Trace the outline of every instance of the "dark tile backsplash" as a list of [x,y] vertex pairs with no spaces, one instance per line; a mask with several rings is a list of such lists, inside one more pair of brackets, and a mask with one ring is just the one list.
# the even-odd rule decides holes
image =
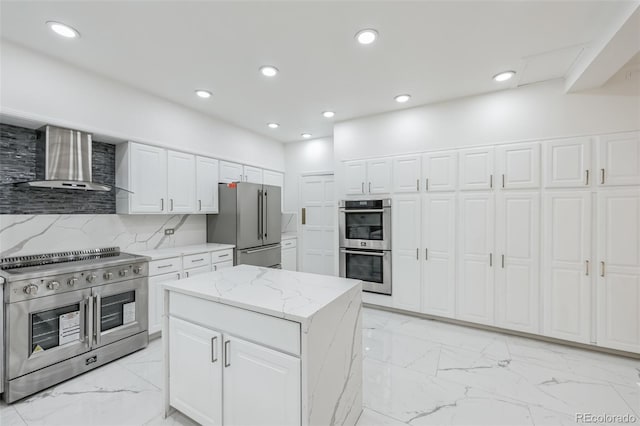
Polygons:
[[[103,192],[61,189],[17,187],[11,183],[33,180],[36,175],[36,144],[45,135],[36,130],[0,123],[0,214],[115,214],[115,188],[108,192]],[[92,170],[94,182],[115,186],[115,145],[93,141],[92,149]]]

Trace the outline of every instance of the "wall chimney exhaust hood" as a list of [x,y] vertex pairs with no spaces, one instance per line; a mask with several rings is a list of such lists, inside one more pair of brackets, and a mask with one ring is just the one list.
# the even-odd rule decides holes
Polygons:
[[92,135],[89,133],[47,125],[41,129],[45,134],[45,140],[37,142],[36,151],[36,179],[32,181],[17,183],[18,186],[39,187],[86,190],[91,191],[111,191],[111,186],[92,182]]

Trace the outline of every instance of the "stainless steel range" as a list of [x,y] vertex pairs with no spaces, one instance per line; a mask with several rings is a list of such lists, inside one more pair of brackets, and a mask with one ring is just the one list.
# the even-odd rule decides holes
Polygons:
[[4,328],[5,334],[4,357],[4,400],[10,403],[147,346],[148,342],[148,272],[147,258],[120,252],[118,247],[105,248],[0,259],[0,274],[6,281],[4,291]]

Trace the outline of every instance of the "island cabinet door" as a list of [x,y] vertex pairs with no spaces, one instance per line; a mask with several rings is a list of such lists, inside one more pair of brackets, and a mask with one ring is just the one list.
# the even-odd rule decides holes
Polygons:
[[169,373],[170,405],[203,425],[222,425],[222,360],[221,347],[222,337],[220,333],[183,320],[171,317],[169,321],[169,333],[171,337],[171,343],[169,351]]
[[300,359],[238,338],[225,335],[224,340],[224,425],[301,425]]

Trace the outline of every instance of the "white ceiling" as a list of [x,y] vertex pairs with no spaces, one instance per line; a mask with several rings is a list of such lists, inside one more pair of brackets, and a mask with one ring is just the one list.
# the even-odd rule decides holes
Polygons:
[[[528,70],[527,83],[562,76],[583,48],[602,38],[629,2],[615,1],[449,1],[411,2],[389,1],[189,2],[183,1],[61,2],[1,2],[0,35],[6,39],[284,142],[299,140],[303,131],[317,137],[330,135],[336,121],[511,87],[519,81],[497,84],[490,77],[505,69]],[[82,34],[79,40],[65,40],[55,35],[43,24],[50,19],[74,26]],[[355,43],[354,34],[361,28],[376,28],[380,34],[379,41],[366,47]],[[269,79],[258,73],[259,66],[270,63],[280,69],[279,76]],[[207,88],[215,95],[206,101],[193,95],[196,88]],[[393,96],[409,92],[413,97],[408,104],[395,104]],[[335,110],[335,119],[322,118],[321,111]],[[281,123],[278,130],[267,129],[267,122]]]

